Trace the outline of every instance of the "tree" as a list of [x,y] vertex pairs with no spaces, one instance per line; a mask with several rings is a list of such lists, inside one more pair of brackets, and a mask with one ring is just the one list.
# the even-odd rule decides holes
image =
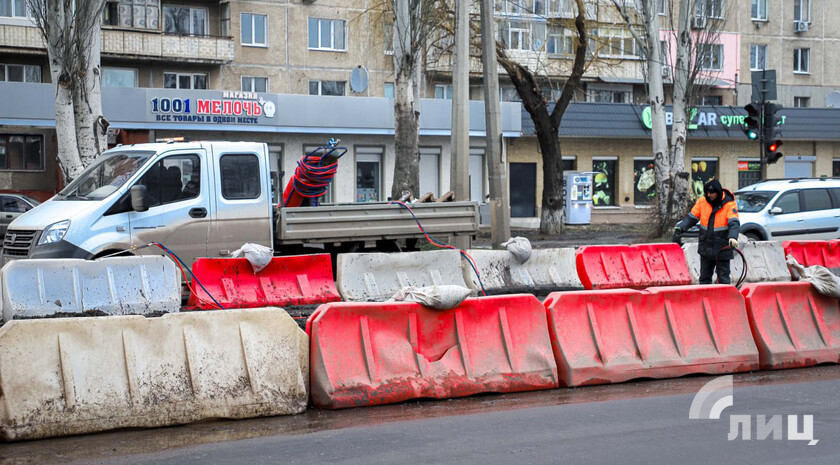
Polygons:
[[561,94],[554,103],[553,108],[549,104],[550,98],[543,95],[543,85],[544,78],[509,56],[507,49],[503,43],[497,46],[497,58],[499,63],[509,76],[524,106],[534,123],[543,162],[543,186],[540,231],[545,234],[556,234],[564,231],[563,190],[563,171],[559,129],[564,114],[569,105],[585,71],[587,45],[588,41],[585,14],[586,10],[583,0],[575,0],[577,13],[574,19],[574,26],[577,32],[574,62]]
[[46,46],[51,76],[55,91],[56,130],[59,162],[65,183],[72,181],[107,147],[107,129],[109,124],[102,114],[100,53],[101,49],[101,16],[106,0],[27,0]]

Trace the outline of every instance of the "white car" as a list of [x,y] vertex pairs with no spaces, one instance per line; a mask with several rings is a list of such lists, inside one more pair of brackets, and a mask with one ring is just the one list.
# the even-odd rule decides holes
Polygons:
[[816,179],[795,179],[771,180],[757,183],[738,190],[735,194],[741,223],[741,233],[753,240],[819,240],[840,238],[840,180],[824,178]]

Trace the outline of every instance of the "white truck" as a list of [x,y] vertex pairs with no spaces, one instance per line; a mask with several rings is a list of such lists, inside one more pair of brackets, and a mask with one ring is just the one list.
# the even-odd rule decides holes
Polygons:
[[[212,141],[155,143],[119,146],[104,153],[74,181],[54,197],[14,220],[9,227],[3,243],[2,263],[21,258],[94,258],[118,253],[133,254],[160,253],[152,248],[136,249],[151,242],[159,242],[175,252],[189,265],[199,257],[225,257],[245,243],[256,243],[273,248],[276,254],[353,251],[372,248],[387,251],[412,249],[423,235],[408,209],[387,202],[325,205],[314,207],[279,208],[273,203],[268,147],[265,143]],[[450,241],[457,235],[474,237],[479,227],[478,205],[474,202],[414,203],[412,208],[428,233],[441,240]]]

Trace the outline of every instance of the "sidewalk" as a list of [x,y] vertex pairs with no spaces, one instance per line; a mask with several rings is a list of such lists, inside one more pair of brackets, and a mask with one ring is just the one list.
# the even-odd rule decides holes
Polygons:
[[[581,226],[567,226],[566,231],[560,235],[542,235],[538,229],[511,229],[511,237],[522,236],[530,240],[533,248],[546,248],[575,247],[583,245],[628,244],[645,242],[647,234],[647,224],[597,224]],[[482,228],[477,237],[472,244],[472,248],[491,248],[490,233],[488,229]]]

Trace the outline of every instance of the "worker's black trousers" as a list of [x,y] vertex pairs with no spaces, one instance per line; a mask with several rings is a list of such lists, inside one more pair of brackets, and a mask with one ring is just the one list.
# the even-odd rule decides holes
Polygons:
[[716,267],[717,265],[717,276],[720,276],[719,283],[722,284],[731,284],[730,273],[730,259],[724,259],[718,260],[710,259],[700,256],[700,269],[699,284],[713,284],[712,279]]

